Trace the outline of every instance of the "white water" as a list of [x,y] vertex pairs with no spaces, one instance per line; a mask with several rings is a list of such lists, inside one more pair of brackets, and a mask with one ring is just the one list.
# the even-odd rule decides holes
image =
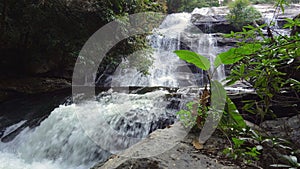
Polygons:
[[88,137],[84,135],[83,131],[77,120],[75,112],[77,108],[74,104],[69,106],[61,106],[53,111],[49,117],[41,123],[41,125],[33,130],[28,128],[24,130],[12,141],[8,143],[0,143],[0,169],[49,169],[83,169],[92,164],[88,163],[93,161],[95,157],[92,157],[93,152],[103,153],[96,144],[93,143]]
[[[178,58],[179,57],[172,52],[181,49],[181,44],[188,46],[195,52],[197,52],[207,57],[213,62],[218,51],[216,45],[216,41],[211,35],[203,33],[190,23],[191,13],[177,13],[168,15],[158,29],[156,29],[152,35],[148,37],[151,45],[154,50],[152,55],[153,63],[149,70],[149,75],[143,75],[133,67],[128,67],[128,61],[132,60],[132,58],[125,61],[118,68],[114,75],[112,77],[112,86],[118,87],[119,86],[154,86],[177,87],[197,86],[202,85],[203,76],[203,72],[199,69],[197,74],[193,73],[186,63]],[[214,79],[223,80],[225,75],[224,69],[220,68],[215,74]],[[136,57],[132,56],[134,60]]]
[[[106,159],[109,153],[102,149],[110,150],[114,152],[120,151],[140,140],[148,135],[150,130],[155,128],[152,122],[158,121],[162,118],[167,119],[170,112],[166,110],[167,102],[163,99],[168,92],[162,91],[158,91],[148,93],[143,95],[105,92],[98,98],[98,101],[87,101],[81,104],[65,106],[61,106],[53,111],[50,116],[34,129],[25,128],[13,141],[6,143],[0,143],[0,169],[85,169],[89,168],[102,159]],[[20,123],[6,129],[5,136],[17,128],[25,122]]]

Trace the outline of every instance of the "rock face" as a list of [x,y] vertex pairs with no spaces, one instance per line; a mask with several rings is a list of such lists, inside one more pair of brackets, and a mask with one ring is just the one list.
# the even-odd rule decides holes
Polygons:
[[[218,161],[200,153],[199,151],[195,151],[194,147],[190,144],[191,142],[190,137],[194,137],[191,133],[188,137],[184,137],[186,132],[184,128],[179,123],[175,123],[171,128],[161,130],[157,130],[148,136],[149,137],[140,142],[126,150],[118,156],[113,157],[105,163],[100,164],[92,169],[146,169],[165,169],[170,168],[175,169],[192,168],[190,169],[213,168],[228,169],[239,168],[235,166],[227,166],[223,165]],[[171,149],[164,152],[161,151],[166,147],[170,147]],[[144,158],[137,158],[142,157]]]
[[1,80],[0,85],[0,103],[9,99],[22,95],[26,95],[42,93],[51,92],[63,89],[69,88],[71,87],[71,83],[67,80],[63,79],[51,78],[45,78],[39,77],[41,78],[35,77],[29,77],[27,78],[9,79]]
[[[202,8],[200,9],[196,8],[192,13],[191,22],[195,25],[205,33],[230,33],[230,31],[239,31],[226,19],[226,15],[229,13],[229,9],[226,7],[213,7],[209,8]],[[281,27],[286,23],[285,20],[287,18],[293,18],[299,14],[300,6],[300,5],[296,4],[294,4],[285,8],[285,12],[280,11],[279,13],[276,13],[274,18],[277,18],[277,26]],[[274,7],[271,5],[254,5],[254,6],[257,10],[261,12],[263,18],[262,18],[265,22],[269,22],[273,18],[274,12]]]
[[268,134],[274,136],[282,138],[293,141],[294,144],[298,146],[299,149],[300,147],[300,115],[295,115],[297,116],[289,117],[278,118],[275,120],[270,120],[266,121],[261,124],[261,127],[267,131],[268,131]]
[[217,33],[215,32],[224,33],[230,33],[230,31],[237,31],[237,29],[227,21],[226,16],[229,11],[227,7],[213,7],[209,8],[200,8],[202,9],[197,8],[192,12],[192,16],[191,19],[192,23],[205,33]]

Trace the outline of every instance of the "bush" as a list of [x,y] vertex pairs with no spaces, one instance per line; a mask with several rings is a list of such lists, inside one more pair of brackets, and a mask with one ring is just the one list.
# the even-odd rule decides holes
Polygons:
[[261,16],[260,12],[255,9],[254,7],[250,6],[250,2],[247,0],[236,0],[236,1],[229,3],[229,9],[230,11],[228,15],[227,14],[227,18],[237,29],[241,29],[244,26],[250,24],[254,21],[260,18],[261,18]]

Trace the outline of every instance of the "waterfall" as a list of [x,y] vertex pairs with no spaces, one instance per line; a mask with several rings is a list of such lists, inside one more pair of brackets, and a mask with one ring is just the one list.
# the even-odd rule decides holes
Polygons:
[[271,26],[271,28],[277,29],[279,28],[278,24],[277,19],[274,13],[268,13],[266,14],[265,14],[263,18],[264,18],[264,22],[269,26]]
[[[144,138],[151,132],[159,128],[163,128],[170,124],[174,123],[176,117],[175,113],[179,108],[173,108],[168,97],[169,92],[161,90],[154,91],[143,94],[128,94],[115,92],[111,91],[101,93],[96,100],[91,101],[87,100],[79,104],[63,105],[57,108],[38,126],[34,128],[26,128],[11,141],[6,143],[0,141],[0,169],[86,169],[91,167],[96,163],[107,159],[110,153],[120,152]],[[203,84],[203,80],[204,72],[186,63],[178,58],[172,51],[184,48],[191,49],[213,60],[218,50],[216,47],[216,41],[212,35],[205,34],[194,28],[190,22],[191,14],[185,13],[167,15],[163,23],[148,37],[150,45],[153,47],[150,58],[153,58],[153,64],[149,70],[149,75],[144,75],[132,68],[124,68],[129,59],[125,60],[112,77],[112,86],[156,86],[175,87],[198,86]],[[5,137],[19,128],[25,121],[19,123],[5,129],[0,139]],[[145,51],[139,51],[144,55]],[[221,70],[218,73],[222,74]]]
[[[191,69],[192,66],[179,59],[173,52],[173,51],[181,49],[189,48],[196,52],[209,58],[213,64],[213,62],[218,51],[215,38],[212,35],[203,33],[193,25],[191,23],[191,13],[177,13],[168,15],[158,29],[154,30],[152,35],[148,37],[150,45],[153,49],[150,59],[153,59],[153,63],[149,70],[149,75],[144,75],[133,67],[127,66],[131,60],[137,58],[136,56],[130,57],[122,62],[115,73],[112,77],[112,86],[155,86],[178,87],[199,86],[203,85],[203,79],[204,75],[203,71],[199,69],[195,71],[196,70]],[[225,77],[224,68],[220,68],[216,73],[215,79],[221,80]]]

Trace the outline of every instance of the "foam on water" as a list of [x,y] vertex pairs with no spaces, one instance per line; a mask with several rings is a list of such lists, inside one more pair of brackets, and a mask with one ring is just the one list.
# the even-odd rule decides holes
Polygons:
[[[103,92],[96,101],[86,101],[80,104],[74,104],[66,106],[61,106],[57,108],[37,127],[33,129],[26,128],[17,136],[11,141],[7,143],[0,142],[0,169],[82,169],[86,169],[107,158],[111,152],[117,153],[129,147],[148,135],[151,130],[155,129],[154,123],[162,118],[168,119],[168,112],[166,108],[168,102],[164,101],[165,95],[169,92],[163,91],[155,91],[141,95],[133,94]],[[24,122],[21,122],[6,129],[5,133],[9,133],[16,129]]]

